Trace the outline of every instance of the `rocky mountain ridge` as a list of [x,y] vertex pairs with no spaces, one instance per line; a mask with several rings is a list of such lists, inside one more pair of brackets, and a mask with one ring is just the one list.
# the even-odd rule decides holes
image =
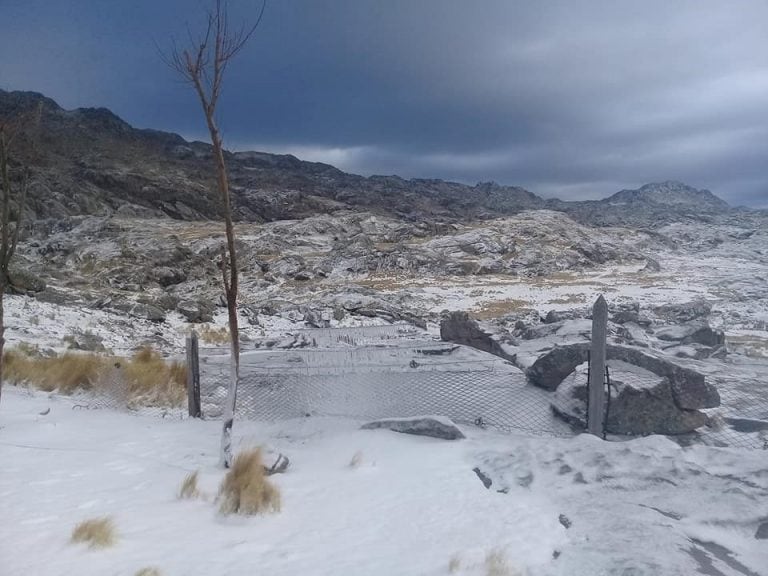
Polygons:
[[[646,185],[638,190],[624,190],[604,200],[583,202],[547,201],[520,187],[483,183],[473,186],[436,179],[404,179],[397,176],[360,176],[346,173],[328,164],[302,161],[293,156],[254,152],[227,153],[236,220],[247,222],[262,222],[286,219],[301,219],[318,214],[331,214],[341,210],[363,211],[413,222],[446,223],[488,219],[512,215],[531,209],[546,209],[564,212],[583,225],[626,226],[650,228],[676,221],[709,221],[733,216],[735,210],[708,191],[673,182]],[[40,139],[34,154],[29,146],[20,146],[19,153],[31,159],[35,177],[27,209],[33,218],[59,218],[78,215],[116,215],[128,217],[168,217],[184,220],[216,219],[219,209],[210,167],[211,153],[209,144],[185,141],[180,135],[153,130],[136,129],[105,108],[83,108],[66,111],[51,99],[33,92],[0,92],[0,117],[20,113],[42,104]]]

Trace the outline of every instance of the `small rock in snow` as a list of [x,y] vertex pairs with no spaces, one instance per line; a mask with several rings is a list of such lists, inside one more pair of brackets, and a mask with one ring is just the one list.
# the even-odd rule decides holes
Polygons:
[[755,538],[761,540],[768,540],[768,520],[764,520],[759,526],[755,534]]
[[428,417],[416,417],[414,418],[386,419],[374,421],[363,425],[361,428],[367,430],[384,428],[397,432],[416,435],[425,436],[449,440],[463,439],[465,436],[451,420],[446,418]]
[[481,470],[477,467],[472,469],[481,481],[486,489],[490,488],[492,484],[492,480]]

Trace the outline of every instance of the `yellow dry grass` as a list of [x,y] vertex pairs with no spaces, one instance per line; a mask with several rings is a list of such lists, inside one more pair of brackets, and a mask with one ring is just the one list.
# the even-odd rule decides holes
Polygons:
[[562,297],[549,300],[548,303],[551,304],[571,304],[582,303],[586,302],[586,296],[583,294],[567,294]]
[[178,494],[178,499],[194,499],[200,496],[200,492],[198,486],[198,471],[188,474],[183,481],[179,489]]
[[501,299],[482,303],[472,310],[472,315],[479,320],[486,320],[500,317],[513,312],[521,311],[530,307],[530,303],[524,300],[512,299]]
[[516,576],[520,573],[511,568],[508,563],[504,552],[499,550],[491,550],[486,556],[484,566],[486,576]]
[[9,382],[26,384],[44,391],[56,390],[64,394],[71,394],[79,390],[96,390],[102,387],[115,386],[122,383],[126,386],[129,400],[140,405],[164,405],[177,406],[182,404],[186,397],[186,365],[176,362],[166,362],[160,355],[149,348],[142,348],[130,359],[91,353],[68,352],[60,356],[42,357],[25,349],[11,349],[4,353],[4,376]]
[[146,567],[137,571],[134,576],[161,576],[161,573],[159,569],[154,567]]
[[222,481],[219,491],[219,509],[222,514],[233,514],[252,515],[269,512],[278,512],[281,507],[281,501],[279,489],[271,483],[266,475],[262,462],[262,455],[261,450],[257,448],[239,453]]
[[110,517],[100,517],[86,520],[78,524],[73,530],[71,537],[72,543],[82,543],[87,544],[89,548],[105,548],[113,545],[116,541],[116,530]]
[[215,326],[205,325],[198,329],[198,334],[201,341],[210,344],[228,344],[230,341],[230,335],[229,330],[225,327],[216,328]]
[[27,383],[44,391],[51,391],[57,389],[63,393],[70,394],[79,389],[90,389],[94,388],[111,365],[108,358],[92,354],[65,353],[61,356],[46,358],[31,355],[15,350],[9,350],[4,355],[4,376],[9,382],[22,383]]
[[177,362],[166,362],[159,354],[148,347],[143,347],[128,361],[121,365],[121,372],[118,376],[127,384],[129,396],[135,404],[147,406],[167,405],[172,406],[180,406],[186,399],[186,384],[187,372],[185,364]]

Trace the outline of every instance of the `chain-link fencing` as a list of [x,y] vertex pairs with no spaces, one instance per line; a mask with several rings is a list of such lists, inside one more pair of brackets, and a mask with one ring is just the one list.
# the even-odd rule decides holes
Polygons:
[[[343,417],[361,420],[428,415],[446,416],[459,423],[557,436],[567,436],[573,433],[568,424],[556,417],[550,407],[555,395],[529,385],[521,372],[501,359],[458,345],[426,339],[424,333],[409,329],[405,334],[401,327],[373,327],[349,333],[345,330],[324,329],[303,331],[304,340],[312,343],[306,348],[246,351],[241,355],[236,414],[236,418],[272,421],[295,418],[324,416]],[[216,349],[200,349],[202,411],[205,418],[221,417],[229,376],[229,356]]]
[[[627,362],[609,360],[606,366],[603,429],[604,437],[624,437],[664,434],[685,445],[692,443],[753,449],[768,449],[768,389],[753,387],[751,395],[726,385],[716,388],[707,383],[703,375],[680,367],[674,368],[671,374],[658,374]],[[585,427],[590,408],[587,390],[589,369],[586,363],[579,366],[558,386],[553,407],[561,417],[570,422],[577,428]]]
[[[493,427],[500,430],[559,436],[570,435],[585,430],[588,413],[588,363],[577,367],[553,393],[529,384],[524,374],[501,359],[462,346],[428,339],[423,332],[388,326],[357,329],[354,335],[339,329],[306,330],[292,340],[303,346],[290,349],[260,349],[242,352],[236,418],[270,421],[305,417],[332,416],[362,420],[425,415],[446,415],[458,423]],[[651,371],[626,362],[609,360],[606,378],[605,435],[616,439],[653,434],[666,434],[684,444],[692,443],[762,449],[768,447],[768,396],[756,390],[747,404],[742,393],[732,395],[730,387],[720,391],[721,401],[700,375],[665,361]],[[207,418],[220,418],[229,380],[229,357],[227,349],[203,349],[200,354],[202,414]]]

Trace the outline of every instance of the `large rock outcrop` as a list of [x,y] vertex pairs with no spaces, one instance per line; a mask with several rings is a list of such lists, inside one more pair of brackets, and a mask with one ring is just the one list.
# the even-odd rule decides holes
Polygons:
[[[700,409],[717,407],[720,403],[720,398],[716,388],[705,381],[704,374],[682,367],[659,355],[655,355],[633,348],[608,344],[606,351],[607,359],[618,361],[637,366],[657,375],[668,379],[672,388],[675,403],[682,409]],[[527,371],[527,377],[532,384],[551,391],[555,390],[563,380],[581,364],[587,362],[591,343],[585,342],[555,347],[540,357]]]
[[[611,365],[611,400],[606,402],[606,431],[613,434],[628,435],[642,435],[657,434],[674,435],[688,433],[706,424],[708,420],[707,415],[698,410],[682,409],[676,399],[676,391],[668,377],[660,376],[642,368],[615,360]],[[555,413],[572,423],[585,427],[587,412],[587,367],[585,363],[558,387],[552,406]]]
[[451,312],[442,319],[440,327],[441,340],[463,344],[476,349],[487,352],[508,360],[513,360],[515,356],[505,351],[502,345],[500,336],[492,332],[490,328],[481,325],[475,320],[471,318],[467,312]]
[[[618,434],[681,434],[691,431],[707,423],[707,416],[699,410],[720,406],[720,398],[716,388],[705,381],[705,377],[696,371],[679,366],[664,357],[624,346],[607,345],[606,352],[612,383],[616,386],[607,421],[608,431]],[[577,368],[586,366],[591,344],[586,342],[555,347],[540,357],[527,371],[528,380],[534,385],[557,392],[552,408],[567,420],[580,422],[586,418],[586,375],[579,379]]]

